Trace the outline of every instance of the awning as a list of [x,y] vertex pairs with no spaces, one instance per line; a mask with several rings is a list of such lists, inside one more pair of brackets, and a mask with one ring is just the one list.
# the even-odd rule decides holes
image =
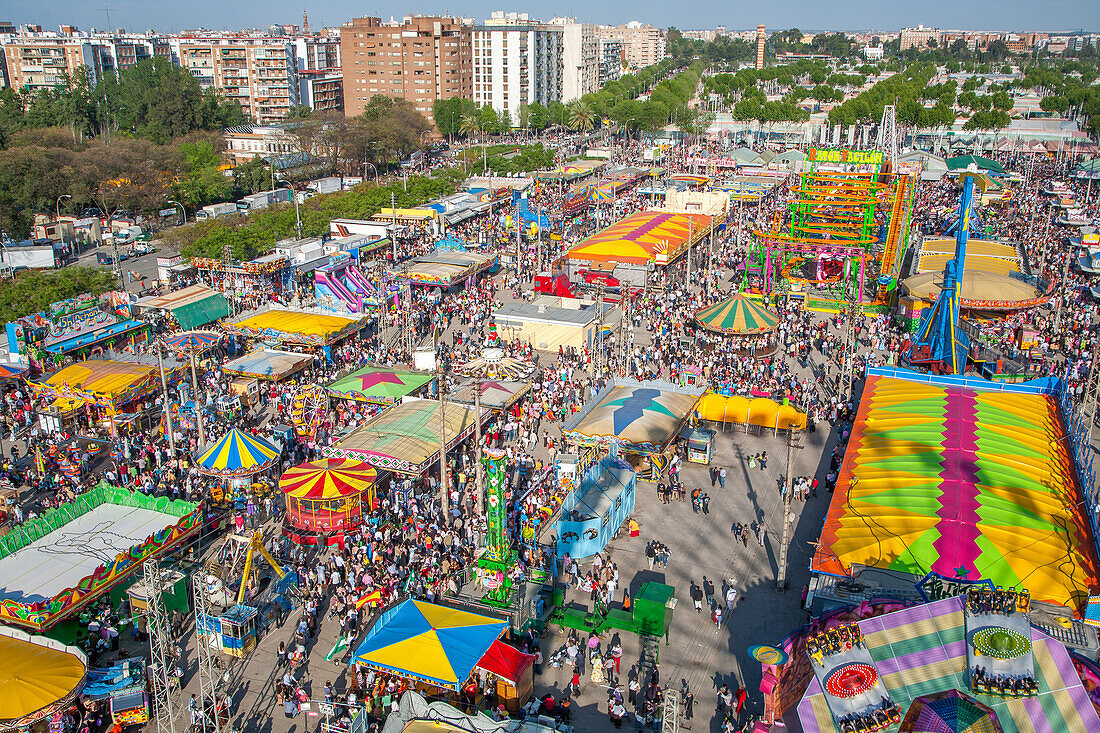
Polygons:
[[523,652],[497,639],[475,666],[503,678],[514,685],[519,682],[527,668],[532,667],[535,656]]
[[169,310],[179,323],[181,328],[186,329],[198,328],[229,315],[229,304],[225,297],[220,293],[215,292],[200,300],[194,301]]
[[120,336],[132,331],[148,327],[145,321],[129,320],[113,324],[98,330],[48,345],[44,350],[50,353],[65,354],[83,347],[94,345],[108,338]]

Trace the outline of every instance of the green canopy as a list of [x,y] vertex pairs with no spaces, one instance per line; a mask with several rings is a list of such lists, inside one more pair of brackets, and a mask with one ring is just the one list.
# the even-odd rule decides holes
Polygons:
[[399,400],[402,396],[410,395],[436,378],[433,374],[409,370],[395,370],[373,365],[369,365],[353,373],[330,384],[327,389],[333,396],[378,404],[390,404]]
[[716,304],[699,309],[694,316],[701,328],[721,333],[749,335],[773,331],[779,323],[779,317],[767,310],[762,304],[742,294],[736,294]]
[[224,295],[220,293],[212,293],[206,297],[171,309],[173,315],[179,323],[182,329],[192,329],[204,326],[221,318],[227,317],[229,313],[229,305]]
[[946,159],[947,168],[952,171],[956,170],[965,169],[972,164],[976,165],[979,170],[986,170],[1003,175],[1005,172],[1004,168],[997,162],[981,156],[971,155],[963,155]]

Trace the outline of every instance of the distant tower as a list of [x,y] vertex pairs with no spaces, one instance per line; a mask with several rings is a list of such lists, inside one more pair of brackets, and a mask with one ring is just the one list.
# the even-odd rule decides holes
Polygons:
[[758,24],[756,32],[756,52],[755,69],[761,69],[764,67],[765,47],[765,24]]
[[303,9],[303,33],[308,34],[310,31],[309,23],[307,13],[305,9]]

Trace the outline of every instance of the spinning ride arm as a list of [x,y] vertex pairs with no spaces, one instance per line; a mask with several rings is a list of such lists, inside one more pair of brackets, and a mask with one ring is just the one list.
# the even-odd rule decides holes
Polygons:
[[923,316],[917,333],[902,354],[902,363],[908,366],[923,365],[936,372],[948,374],[964,374],[970,344],[969,337],[959,326],[960,291],[965,267],[965,258],[976,182],[984,191],[986,181],[975,173],[962,173],[963,188],[960,200],[961,219],[956,236],[956,249],[954,257],[946,263],[939,295]]

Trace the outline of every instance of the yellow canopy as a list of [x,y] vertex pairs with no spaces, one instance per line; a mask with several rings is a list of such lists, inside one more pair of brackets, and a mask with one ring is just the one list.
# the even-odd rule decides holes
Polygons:
[[326,338],[351,325],[356,319],[312,313],[283,310],[270,310],[235,322],[236,326],[252,329],[304,335]]
[[806,415],[790,405],[782,405],[770,399],[735,396],[728,397],[714,393],[707,393],[700,401],[696,409],[700,418],[717,422],[729,422],[749,424],[772,429],[799,430],[806,428]]
[[74,653],[46,646],[34,640],[41,637],[20,637],[9,635],[17,632],[0,632],[0,687],[0,726],[33,717],[39,712],[48,713],[50,707],[73,696],[82,688],[86,674],[86,662]]

